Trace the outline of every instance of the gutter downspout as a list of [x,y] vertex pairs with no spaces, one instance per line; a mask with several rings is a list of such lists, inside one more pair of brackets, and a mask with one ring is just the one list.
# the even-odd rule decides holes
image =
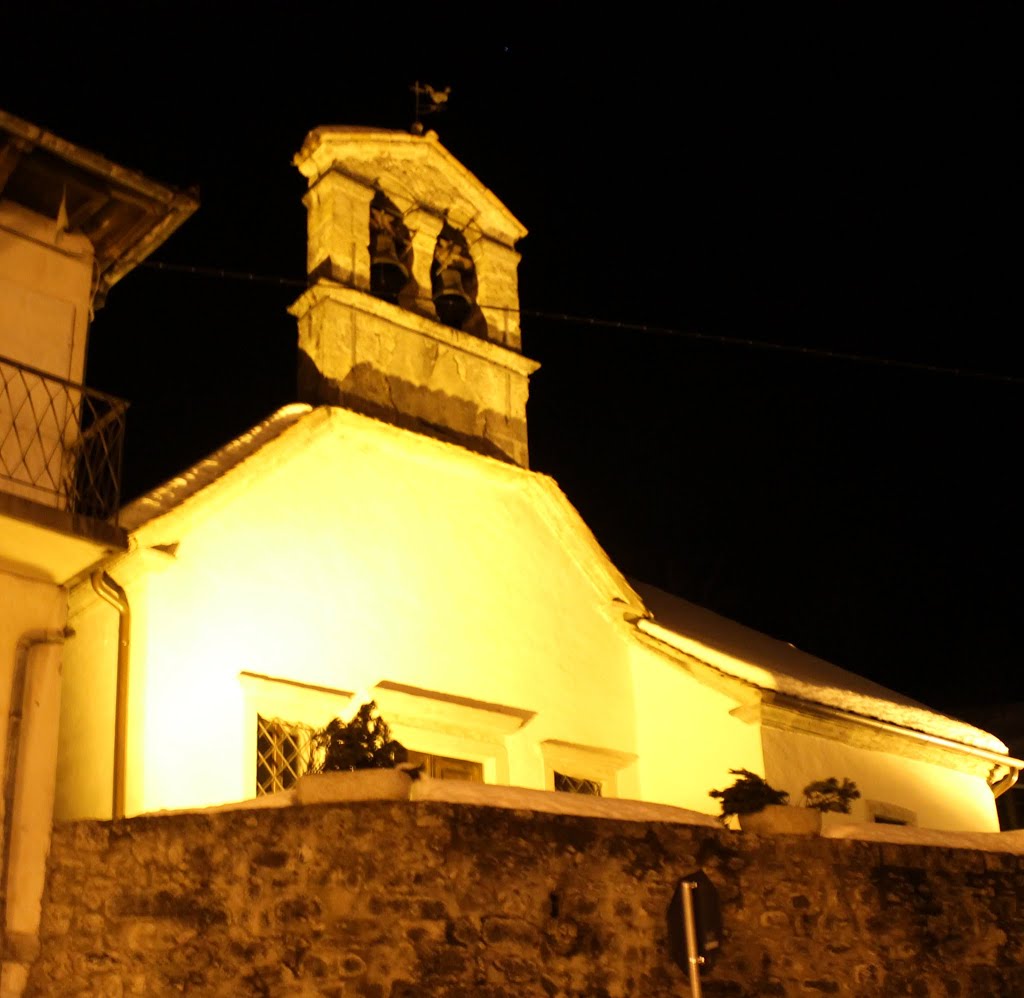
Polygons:
[[[990,778],[989,782],[994,798],[999,798],[1004,793],[1010,790],[1017,782],[1020,774],[1020,769],[1009,766],[1006,774],[997,780]],[[995,771],[997,767],[993,767],[993,776]]]
[[112,817],[115,821],[125,816],[126,757],[128,693],[130,662],[131,615],[125,590],[106,572],[99,570],[91,574],[91,583],[96,594],[116,609],[119,613],[113,758]]
[[2,856],[0,860],[0,959],[7,956],[7,925],[11,848],[14,824],[14,808],[23,719],[30,710],[24,703],[30,657],[37,648],[53,645],[62,645],[74,632],[67,627],[61,630],[25,632],[19,640],[16,649],[6,736],[3,788],[3,823]]

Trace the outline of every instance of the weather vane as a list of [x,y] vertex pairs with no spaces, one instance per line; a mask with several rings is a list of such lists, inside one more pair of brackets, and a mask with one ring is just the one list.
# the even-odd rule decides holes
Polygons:
[[447,86],[442,90],[436,89],[430,85],[416,81],[410,88],[414,95],[414,121],[412,127],[412,133],[419,135],[423,134],[424,127],[420,117],[444,110],[451,92],[451,87]]

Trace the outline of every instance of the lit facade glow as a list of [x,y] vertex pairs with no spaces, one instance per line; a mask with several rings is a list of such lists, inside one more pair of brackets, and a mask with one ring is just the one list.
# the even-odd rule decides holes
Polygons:
[[[515,244],[526,232],[506,208],[430,135],[412,136],[365,129],[331,128],[312,132],[296,161],[307,180],[309,289],[292,308],[299,326],[300,386],[313,406],[292,406],[127,510],[132,551],[108,565],[132,607],[126,800],[129,813],[220,804],[255,795],[257,715],[318,726],[372,696],[399,739],[416,751],[480,764],[486,782],[550,790],[556,774],[601,783],[602,793],[712,812],[708,791],[729,782],[729,768],[755,769],[797,798],[806,782],[833,775],[857,780],[866,800],[901,805],[922,824],[947,829],[995,830],[989,763],[954,748],[925,745],[910,732],[866,730],[851,716],[810,717],[795,700],[775,702],[773,668],[725,654],[697,639],[638,623],[650,614],[553,481],[528,470],[525,419],[528,379],[537,365],[520,354]],[[61,818],[109,815],[117,615],[84,585],[72,595],[73,641],[67,652],[57,802]],[[476,286],[461,327],[437,302],[437,248],[443,232],[466,248]],[[402,251],[370,236],[371,205],[400,215]],[[374,287],[374,267],[389,266],[388,288]]]

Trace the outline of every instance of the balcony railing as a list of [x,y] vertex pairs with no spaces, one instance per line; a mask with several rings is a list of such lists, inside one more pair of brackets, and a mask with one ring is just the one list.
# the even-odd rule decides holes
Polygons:
[[113,396],[90,389],[0,356],[0,490],[67,511],[115,522],[120,503],[121,467],[127,403]]

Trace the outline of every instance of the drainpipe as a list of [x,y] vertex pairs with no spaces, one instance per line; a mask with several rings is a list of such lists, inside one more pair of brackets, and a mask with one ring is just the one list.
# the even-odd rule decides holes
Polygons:
[[130,609],[125,591],[105,571],[95,571],[91,577],[92,587],[97,594],[119,612],[113,760],[112,819],[122,819],[125,814],[127,719],[131,624]]
[[62,645],[74,632],[68,628],[60,630],[27,632],[19,639],[16,650],[11,688],[5,750],[5,765],[3,783],[3,826],[2,855],[0,859],[0,957],[7,957],[7,920],[10,883],[10,865],[19,756],[21,747],[23,721],[34,713],[31,703],[24,704],[30,658],[38,648],[54,645]]
[[993,766],[992,775],[989,779],[989,784],[993,794],[994,798],[998,798],[1004,793],[1012,788],[1017,782],[1020,774],[1020,770],[1008,765],[1006,774],[997,780],[993,777],[999,767]]

